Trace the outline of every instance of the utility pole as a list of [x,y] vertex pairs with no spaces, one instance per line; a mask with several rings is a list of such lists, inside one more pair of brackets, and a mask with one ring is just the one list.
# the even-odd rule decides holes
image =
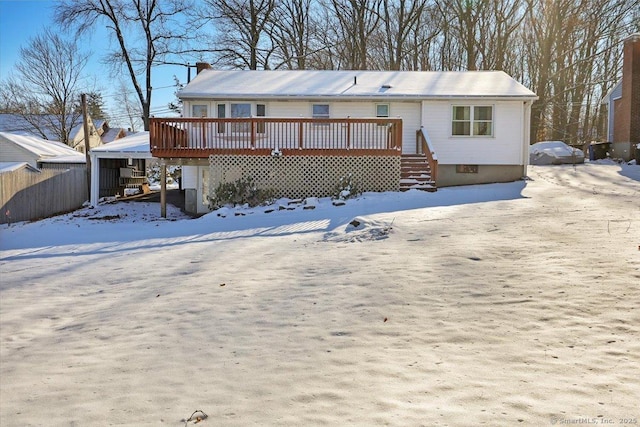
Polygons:
[[81,101],[83,120],[84,139],[86,160],[87,187],[87,194],[88,200],[91,200],[91,166],[90,155],[89,128],[87,103],[86,94],[82,92],[81,97]]

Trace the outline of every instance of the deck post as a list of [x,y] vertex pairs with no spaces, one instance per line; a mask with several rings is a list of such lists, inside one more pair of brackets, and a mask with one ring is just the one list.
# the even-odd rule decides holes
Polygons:
[[166,218],[166,193],[167,189],[166,182],[166,163],[163,159],[160,164],[161,174],[160,178],[161,182],[161,192],[160,196],[161,214],[161,218]]
[[202,131],[202,138],[200,142],[200,148],[206,148],[207,144],[206,141],[206,123],[203,119],[199,122],[201,123]]
[[256,139],[256,123],[254,119],[252,118],[250,119],[251,133],[250,138],[251,138],[250,142],[251,146],[251,149],[255,149]]

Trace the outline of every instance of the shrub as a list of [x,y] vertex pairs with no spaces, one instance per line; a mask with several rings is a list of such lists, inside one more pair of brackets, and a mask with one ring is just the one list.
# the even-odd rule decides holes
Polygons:
[[260,189],[256,187],[252,177],[245,177],[232,182],[221,182],[214,191],[212,196],[208,197],[210,209],[216,209],[228,205],[234,206],[247,204],[251,207],[253,207],[273,201],[275,192],[271,189]]
[[338,183],[335,187],[332,193],[332,199],[346,200],[350,198],[359,196],[362,192],[361,188],[354,179],[351,173],[347,174],[347,175],[340,178]]

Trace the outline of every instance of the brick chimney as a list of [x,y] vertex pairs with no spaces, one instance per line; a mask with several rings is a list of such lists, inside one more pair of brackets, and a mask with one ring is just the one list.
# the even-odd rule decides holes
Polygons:
[[627,142],[640,143],[640,33],[636,33],[627,38],[624,42],[623,59],[622,88],[622,95],[620,99],[615,100],[614,107],[614,115],[615,119],[614,128],[613,142]]
[[211,69],[212,67],[209,63],[205,62],[196,62],[196,68],[197,74],[206,69]]

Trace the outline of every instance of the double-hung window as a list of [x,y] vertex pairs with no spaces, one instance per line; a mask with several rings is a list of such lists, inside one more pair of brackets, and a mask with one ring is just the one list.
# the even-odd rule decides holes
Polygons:
[[493,136],[493,106],[453,106],[452,117],[452,136]]

